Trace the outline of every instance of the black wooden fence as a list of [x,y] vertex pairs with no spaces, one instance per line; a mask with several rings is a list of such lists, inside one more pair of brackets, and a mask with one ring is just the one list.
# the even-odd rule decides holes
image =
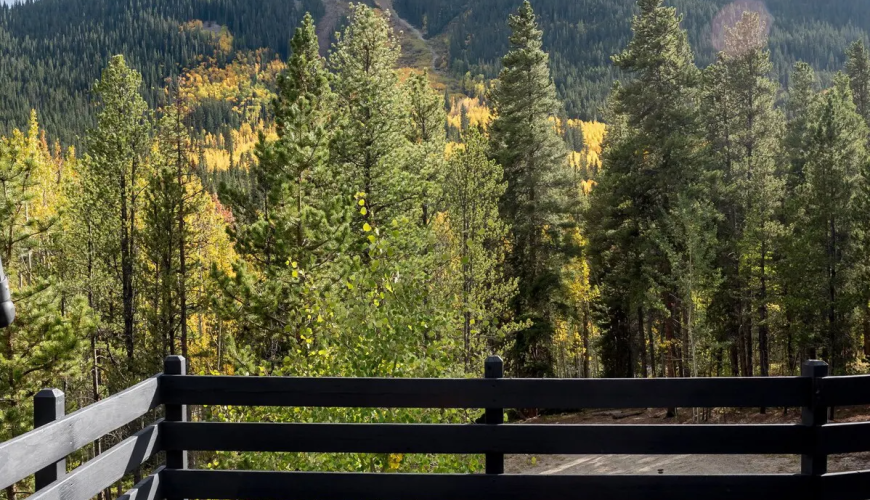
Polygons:
[[[504,379],[500,358],[488,359],[484,379],[365,379],[186,376],[184,358],[173,356],[166,360],[164,372],[114,396],[65,416],[60,391],[42,391],[36,398],[35,430],[0,445],[0,489],[35,473],[37,488],[32,500],[88,500],[162,450],[166,453],[166,463],[120,498],[127,500],[194,499],[382,500],[455,500],[491,498],[501,500],[549,500],[582,498],[625,500],[805,499],[858,500],[870,498],[870,471],[827,474],[827,455],[870,451],[870,423],[826,424],[826,407],[870,404],[870,376],[827,377],[827,365],[819,361],[807,362],[800,377],[685,379]],[[554,475],[504,475],[504,453],[555,454],[801,454],[801,474],[720,475],[716,476]],[[391,474],[190,470],[187,466],[187,450],[271,452],[486,454],[486,474]],[[649,407],[802,407],[802,424],[790,425],[503,425],[503,408],[643,408]],[[462,425],[249,423],[187,422],[185,405],[215,405],[394,408],[486,408],[485,424]],[[67,474],[64,458],[109,432],[136,420],[159,405],[165,405],[165,419],[154,423]]]

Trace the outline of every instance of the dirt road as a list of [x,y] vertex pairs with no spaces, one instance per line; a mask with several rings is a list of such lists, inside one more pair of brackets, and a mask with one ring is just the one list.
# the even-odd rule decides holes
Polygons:
[[522,456],[511,456],[506,458],[506,473],[517,473],[551,475],[599,475],[612,474],[655,475],[659,474],[674,475],[756,474],[763,473],[798,473],[800,466],[799,456],[704,455],[551,455],[538,457]]
[[[800,457],[792,455],[535,455],[508,455],[505,462],[506,473],[515,473],[551,475],[598,475],[615,474],[648,475],[695,475],[800,473]],[[524,423],[571,424],[642,424],[647,425],[685,423],[664,418],[664,412],[657,410],[647,410],[627,418],[615,419],[606,414],[585,414],[563,415],[530,420]],[[717,415],[710,423],[744,424],[797,423],[797,412],[791,412],[786,416],[780,411],[759,415],[756,410],[747,412]],[[870,453],[829,456],[828,472],[840,472],[870,469]],[[837,422],[870,421],[870,410],[856,408],[840,412]]]
[[420,30],[415,27],[405,19],[399,16],[393,7],[393,0],[375,0],[375,4],[382,10],[390,12],[394,20],[401,30],[405,31],[424,43],[430,52],[431,54],[431,67],[434,71],[437,68],[438,54],[424,36]]

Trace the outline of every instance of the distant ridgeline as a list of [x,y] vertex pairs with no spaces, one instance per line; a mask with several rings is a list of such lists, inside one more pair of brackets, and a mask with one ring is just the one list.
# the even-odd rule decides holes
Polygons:
[[[67,144],[77,144],[79,135],[92,124],[93,110],[89,104],[89,91],[112,55],[120,53],[143,74],[147,99],[153,104],[157,101],[166,78],[178,73],[181,68],[194,66],[199,56],[214,57],[220,61],[230,59],[234,51],[266,47],[286,56],[288,41],[306,10],[318,19],[323,13],[322,0],[39,0],[12,7],[0,5],[0,98],[0,133],[7,133],[15,127],[26,128],[31,108],[36,110],[51,139],[58,139]],[[190,23],[195,20],[204,20],[205,24]]]
[[[839,0],[832,2],[812,0],[770,0],[763,2],[752,0],[669,0],[685,17],[683,25],[688,31],[691,44],[702,66],[712,62],[717,51],[713,41],[718,35],[714,20],[722,13],[739,16],[745,9],[766,9],[772,17],[770,43],[774,70],[784,84],[795,61],[802,60],[814,66],[826,84],[831,75],[843,67],[847,45],[857,39],[866,39],[870,30],[870,3],[866,0]],[[610,62],[611,55],[619,52],[630,40],[630,22],[635,10],[636,0],[534,0],[533,4],[544,34],[544,49],[550,52],[554,78],[569,115],[586,119],[595,118],[618,74]],[[402,17],[422,28],[427,36],[447,39],[450,71],[460,76],[468,72],[492,78],[498,74],[498,62],[507,49],[509,32],[505,19],[521,4],[521,0],[395,0],[395,8]]]

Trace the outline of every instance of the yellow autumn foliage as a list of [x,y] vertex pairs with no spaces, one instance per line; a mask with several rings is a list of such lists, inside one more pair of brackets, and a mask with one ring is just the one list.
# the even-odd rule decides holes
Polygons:
[[260,120],[254,127],[244,122],[238,130],[231,130],[229,133],[232,140],[232,160],[226,138],[223,134],[216,134],[206,133],[200,145],[202,149],[201,157],[198,153],[192,160],[199,166],[199,162],[204,159],[208,169],[214,171],[225,171],[232,165],[245,164],[242,160],[247,158],[255,162],[254,150],[257,144],[260,132],[263,132],[268,140],[277,140],[277,133],[273,124],[267,124]]
[[451,108],[447,119],[448,125],[458,130],[461,129],[461,121],[462,111],[464,108],[471,126],[481,126],[486,129],[492,119],[492,114],[489,108],[478,98],[464,97],[454,97],[451,98]]
[[251,52],[238,53],[232,62],[227,65],[221,65],[211,58],[204,59],[195,67],[187,71],[180,80],[182,96],[186,102],[194,103],[209,100],[223,101],[233,105],[233,109],[245,122],[254,123],[262,117],[262,111],[268,107],[274,98],[273,88],[279,74],[285,68],[285,64],[279,60],[271,58],[264,49]]

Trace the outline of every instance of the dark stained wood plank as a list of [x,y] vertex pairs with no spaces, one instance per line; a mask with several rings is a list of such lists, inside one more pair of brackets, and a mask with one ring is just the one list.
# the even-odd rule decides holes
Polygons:
[[411,453],[462,454],[485,453],[595,454],[800,454],[808,451],[813,436],[809,428],[799,425],[514,425],[382,424],[185,423],[164,421],[162,432],[166,449],[173,450],[351,453]]
[[847,376],[827,377],[823,379],[822,386],[821,403],[825,406],[836,406],[865,405],[870,404],[870,375],[858,375],[856,376]]
[[118,500],[162,500],[165,498],[160,478],[160,474],[165,467],[159,467],[158,469],[138,483],[132,488],[116,499]]
[[[65,396],[63,392],[57,389],[45,389],[38,392],[34,397],[33,403],[34,419],[34,429],[58,420],[65,415]],[[66,459],[61,460],[35,473],[35,490],[41,489],[62,477],[66,472]]]
[[56,462],[104,435],[117,429],[143,415],[160,403],[158,392],[158,377],[152,377],[124,391],[11,440],[0,444],[0,489],[26,477],[47,466]]
[[591,476],[487,475],[309,473],[235,471],[167,470],[162,473],[167,495],[192,499],[305,500],[382,500],[386,498],[400,498],[410,500],[474,500],[487,499],[510,500],[574,500],[581,498],[600,500],[766,500],[775,499],[810,500],[809,477],[794,475],[705,476]]
[[165,376],[161,378],[162,395],[167,404],[189,404],[257,406],[470,408],[546,408],[553,409],[683,407],[798,407],[810,404],[810,379],[801,377],[714,378],[678,379],[375,379],[193,376],[176,377]]
[[823,454],[838,454],[860,452],[870,452],[870,423],[866,422],[853,423],[827,424],[820,428],[819,445]]
[[803,364],[801,373],[810,383],[811,398],[809,404],[801,408],[801,423],[812,429],[812,435],[809,444],[809,452],[801,455],[801,473],[808,476],[821,476],[827,472],[827,456],[822,449],[821,432],[821,427],[827,423],[827,409],[822,400],[825,395],[825,388],[824,383],[829,371],[829,367],[825,362],[818,360],[809,360]]
[[828,474],[819,478],[820,482],[819,487],[821,493],[818,498],[825,500],[865,500],[870,497],[870,471],[859,471],[853,472]]
[[[502,474],[505,472],[504,465],[504,453],[491,452],[493,446],[488,446],[490,452],[485,454],[485,474]],[[502,358],[498,356],[490,356],[485,360],[484,367],[484,374],[486,379],[500,379],[504,377],[504,363]],[[485,411],[485,424],[492,425],[500,425],[504,423],[504,408],[487,408]]]
[[[187,361],[183,356],[177,355],[172,355],[165,358],[164,363],[164,377],[175,376],[185,376],[187,373]],[[177,448],[166,453],[166,467],[172,469],[186,469],[188,466],[188,456],[186,448]],[[165,404],[165,420],[168,422],[183,422],[187,421],[187,405],[175,405]]]
[[88,500],[94,497],[102,490],[122,478],[125,474],[134,470],[160,450],[159,434],[159,422],[142,430],[90,461],[77,468],[69,474],[28,498],[28,500]]

